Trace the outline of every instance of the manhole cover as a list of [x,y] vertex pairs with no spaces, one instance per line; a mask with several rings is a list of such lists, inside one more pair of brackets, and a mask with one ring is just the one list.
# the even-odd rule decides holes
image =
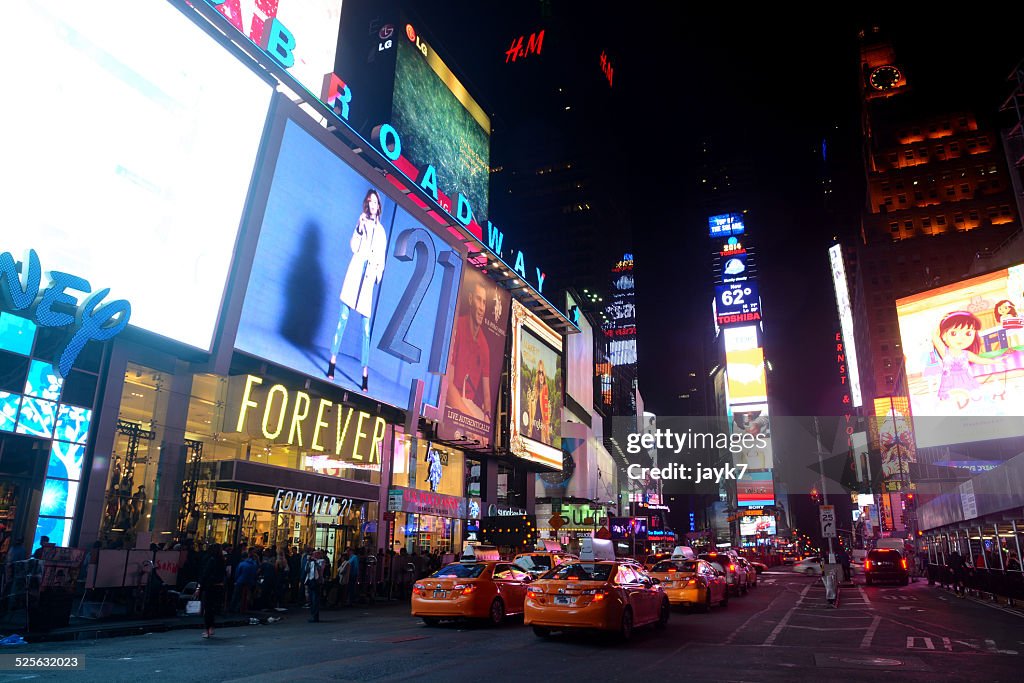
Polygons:
[[889,658],[873,656],[852,656],[848,654],[829,654],[815,653],[815,666],[825,668],[859,668],[881,670],[920,671],[928,671],[929,669],[920,658],[911,656],[898,658]]
[[840,658],[839,661],[846,663],[861,665],[880,666],[903,666],[903,660],[877,658],[863,659],[857,658]]

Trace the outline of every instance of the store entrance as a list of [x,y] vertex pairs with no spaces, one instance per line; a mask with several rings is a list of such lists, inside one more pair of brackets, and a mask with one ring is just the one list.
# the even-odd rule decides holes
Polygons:
[[234,544],[236,540],[236,535],[239,528],[239,516],[233,514],[204,512],[200,514],[197,540],[206,543]]

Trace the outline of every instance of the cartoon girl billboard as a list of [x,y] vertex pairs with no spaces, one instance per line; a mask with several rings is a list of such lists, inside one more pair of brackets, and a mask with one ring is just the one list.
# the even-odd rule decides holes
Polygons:
[[[939,401],[954,401],[959,409],[964,409],[972,401],[982,401],[982,388],[972,371],[972,365],[997,365],[1001,363],[1000,359],[979,357],[980,345],[979,333],[982,328],[982,324],[978,317],[969,311],[959,310],[948,313],[943,317],[935,331],[932,341],[936,352],[941,360],[942,372],[938,390]],[[1000,386],[992,398],[1003,398],[1005,389]]]

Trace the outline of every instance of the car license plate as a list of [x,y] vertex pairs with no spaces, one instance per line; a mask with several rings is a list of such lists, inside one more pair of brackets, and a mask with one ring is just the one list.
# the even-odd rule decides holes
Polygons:
[[557,605],[574,605],[576,602],[576,598],[562,595],[563,596],[555,596],[554,603]]
[[436,598],[446,598],[447,596],[447,592],[446,590],[436,589],[433,593],[433,597]]

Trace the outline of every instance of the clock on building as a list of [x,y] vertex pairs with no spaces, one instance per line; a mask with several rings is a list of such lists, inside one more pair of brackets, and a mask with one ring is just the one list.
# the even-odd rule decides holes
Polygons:
[[875,89],[879,91],[885,91],[894,88],[902,78],[902,73],[896,66],[887,65],[874,68],[869,75],[869,84]]

